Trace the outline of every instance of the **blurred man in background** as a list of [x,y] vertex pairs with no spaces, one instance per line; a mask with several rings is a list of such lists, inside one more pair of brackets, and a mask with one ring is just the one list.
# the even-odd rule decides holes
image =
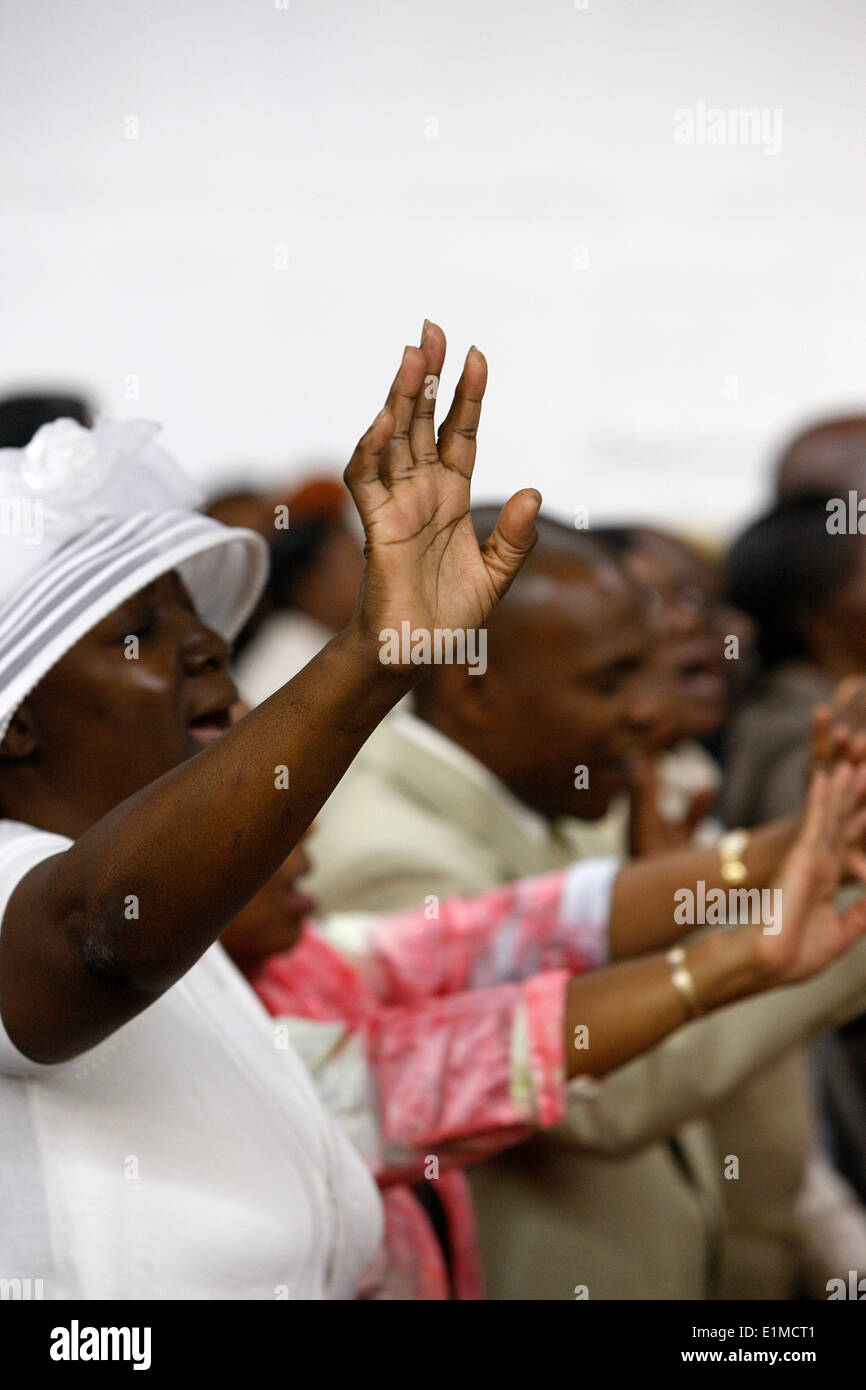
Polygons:
[[[310,887],[327,911],[405,907],[455,893],[469,893],[603,851],[623,855],[627,850],[628,824],[609,816],[612,805],[628,791],[634,767],[660,740],[672,701],[670,664],[649,659],[659,636],[650,619],[650,596],[603,543],[542,519],[536,549],[488,629],[487,671],[475,676],[463,666],[436,665],[416,692],[416,713],[394,715],[368,743],[320,816]],[[575,1286],[585,1286],[592,1298],[790,1297],[800,1274],[800,1233],[793,1207],[810,1141],[809,1118],[783,1093],[761,1119],[742,1084],[866,988],[866,952],[855,971],[838,972],[820,989],[797,989],[773,1006],[757,1000],[688,1026],[673,1045],[664,1044],[595,1085],[575,1089],[564,1126],[474,1170],[488,1290],[496,1298],[572,1298]],[[748,1126],[768,1143],[783,1108],[789,1165],[772,1175],[776,1193],[769,1222],[763,1174],[744,1168],[739,1181],[757,1234],[746,1257],[732,1243],[724,1208],[724,1155],[705,1113],[738,1090]],[[481,532],[487,519],[483,508],[474,518]]]

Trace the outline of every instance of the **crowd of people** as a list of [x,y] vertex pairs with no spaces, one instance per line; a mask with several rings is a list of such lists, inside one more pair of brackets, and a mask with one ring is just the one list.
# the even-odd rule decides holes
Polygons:
[[779,461],[771,507],[723,552],[643,521],[581,528],[547,513],[533,487],[484,506],[469,497],[487,362],[470,348],[447,415],[434,421],[446,339],[427,322],[345,470],[265,493],[246,485],[205,500],[145,423],[108,421],[72,397],[0,401],[0,1129],[0,1277],[41,1280],[47,1297],[147,1299],[819,1299],[866,1264],[866,555],[860,531],[827,524],[834,505],[866,484],[866,418],[830,419],[796,437]]

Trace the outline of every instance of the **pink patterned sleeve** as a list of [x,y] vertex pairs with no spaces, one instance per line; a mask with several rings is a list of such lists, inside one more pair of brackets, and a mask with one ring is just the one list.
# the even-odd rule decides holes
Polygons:
[[553,970],[524,981],[378,1009],[366,1022],[366,1054],[375,1078],[380,1145],[379,1174],[393,1178],[419,1171],[425,1159],[438,1156],[443,1166],[479,1160],[526,1136],[534,1127],[555,1125],[565,1114],[565,999],[569,973]]
[[250,973],[250,983],[309,1066],[325,1102],[364,1153],[381,1182],[421,1175],[432,1157],[445,1169],[476,1161],[528,1136],[535,1127],[556,1124],[565,1108],[565,1000],[569,971],[549,971],[523,981],[383,1006],[366,988],[359,974],[312,927],[306,927],[296,948],[268,958]]
[[368,986],[382,1003],[392,1004],[519,981],[547,971],[565,970],[572,975],[599,968],[609,963],[608,930],[613,883],[621,864],[617,858],[584,861],[567,869],[498,886],[473,897],[428,901],[426,907],[371,918],[360,964]]

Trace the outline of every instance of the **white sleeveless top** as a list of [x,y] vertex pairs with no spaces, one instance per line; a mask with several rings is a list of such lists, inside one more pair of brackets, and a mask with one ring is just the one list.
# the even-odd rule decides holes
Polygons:
[[[322,1107],[305,1068],[219,945],[213,945],[188,973],[149,1008],[97,1046],[67,1064],[43,1065],[30,1061],[13,1046],[0,1021],[0,1275],[47,1299],[348,1299],[381,1240],[381,1210],[377,1190],[362,1160]],[[0,922],[14,887],[35,864],[70,847],[69,839],[0,820]]]

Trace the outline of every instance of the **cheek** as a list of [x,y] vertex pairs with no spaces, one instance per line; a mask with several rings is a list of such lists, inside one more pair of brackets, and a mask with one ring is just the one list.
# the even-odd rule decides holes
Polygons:
[[552,719],[557,727],[569,738],[571,744],[576,747],[590,747],[596,742],[600,730],[604,730],[610,723],[609,714],[606,714],[604,702],[583,695],[571,698],[568,702],[552,712]]
[[523,713],[522,729],[530,732],[538,764],[558,772],[565,763],[570,767],[577,763],[585,762],[596,741],[597,715],[593,708],[594,703],[583,696],[577,697],[561,688],[554,697],[540,703],[537,691],[535,700]]
[[126,658],[120,648],[112,652],[94,668],[85,688],[80,691],[81,702],[86,702],[90,720],[97,720],[106,736],[122,734],[140,748],[145,734],[152,740],[156,740],[159,731],[178,724],[177,688],[173,670],[148,657],[143,656]]
[[137,656],[121,657],[120,662],[114,664],[111,671],[106,673],[106,683],[111,683],[113,688],[122,689],[127,700],[147,706],[165,706],[177,692],[177,679],[174,663],[162,660],[157,656],[143,653]]

